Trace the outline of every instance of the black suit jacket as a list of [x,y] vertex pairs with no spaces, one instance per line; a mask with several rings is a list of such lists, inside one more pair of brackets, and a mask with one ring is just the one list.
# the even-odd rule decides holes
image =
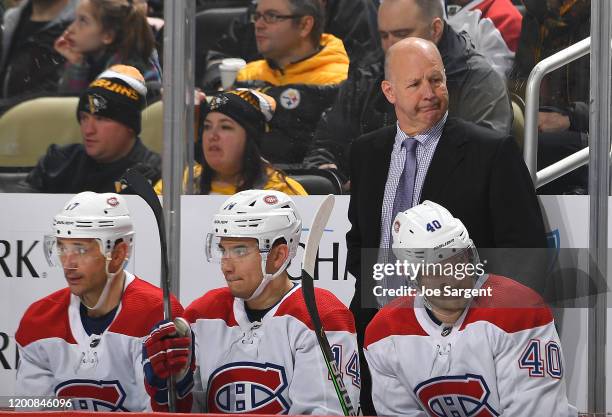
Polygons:
[[[445,207],[464,223],[477,248],[546,248],[546,242],[542,214],[529,174],[513,137],[456,118],[448,118],[427,173],[419,201],[431,200]],[[371,272],[362,280],[362,271],[371,271],[371,266],[375,261],[374,251],[370,249],[371,255],[362,257],[362,248],[378,248],[380,240],[382,202],[396,131],[396,125],[380,129],[360,137],[353,143],[350,156],[351,182],[351,197],[348,214],[352,226],[346,237],[348,251],[347,256],[347,269],[357,280],[356,289],[351,308],[357,317],[358,332],[363,329],[376,310],[361,309],[361,302],[372,303],[372,287]]]

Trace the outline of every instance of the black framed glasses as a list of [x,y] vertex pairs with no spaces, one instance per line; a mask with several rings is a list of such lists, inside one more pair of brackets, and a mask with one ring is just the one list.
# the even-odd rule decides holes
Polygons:
[[276,12],[267,11],[263,13],[255,11],[251,14],[250,19],[252,23],[256,23],[260,18],[263,18],[264,22],[268,24],[273,24],[279,22],[283,20],[300,18],[304,15],[283,15],[275,13]]

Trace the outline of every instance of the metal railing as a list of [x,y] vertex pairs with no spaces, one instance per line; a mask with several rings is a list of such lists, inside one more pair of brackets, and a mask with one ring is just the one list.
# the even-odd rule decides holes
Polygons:
[[[610,77],[612,73],[612,54],[611,47],[612,27],[610,19],[612,15],[612,6],[608,0],[593,0],[591,4],[591,36],[543,60],[535,66],[530,75],[527,84],[525,114],[524,159],[536,188],[541,186],[589,162],[589,267],[590,283],[601,277],[607,282],[608,248],[608,201],[610,190],[610,139],[611,101],[612,87]],[[541,82],[545,75],[583,56],[591,52],[590,63],[590,105],[589,118],[590,146],[538,172],[537,165],[539,96]],[[606,412],[606,361],[607,325],[607,293],[595,291],[590,300],[592,307],[588,310],[587,377],[587,405],[590,412]]]
[[589,37],[539,62],[532,70],[527,82],[525,98],[525,130],[523,156],[535,187],[537,188],[587,163],[588,159],[588,147],[586,153],[582,150],[561,160],[542,171],[537,173],[538,124],[540,86],[545,75],[567,64],[584,56],[590,52],[591,38]]

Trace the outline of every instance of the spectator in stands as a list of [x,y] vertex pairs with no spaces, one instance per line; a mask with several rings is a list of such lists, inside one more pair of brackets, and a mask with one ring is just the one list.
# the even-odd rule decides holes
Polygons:
[[[365,327],[376,311],[377,304],[372,291],[374,281],[362,275],[362,271],[371,271],[378,254],[362,250],[369,248],[389,248],[392,220],[396,214],[425,200],[435,201],[452,211],[468,228],[477,247],[488,248],[546,248],[543,219],[530,177],[517,145],[512,136],[448,115],[449,96],[443,60],[434,43],[420,38],[411,37],[400,41],[388,49],[385,66],[385,78],[381,85],[384,95],[395,108],[397,125],[382,128],[358,138],[352,146],[350,159],[351,195],[348,212],[351,228],[347,235],[347,269],[356,279],[356,289],[350,307],[355,315],[360,346],[362,346]],[[504,273],[518,279],[516,267],[533,266],[526,256],[509,264],[488,265],[491,272]],[[362,408],[366,416],[375,410],[369,409],[367,368],[362,366]],[[517,256],[517,251],[510,251],[505,262]]]
[[[60,267],[66,279],[67,286],[35,302],[27,309],[20,322],[15,337],[20,358],[15,383],[15,395],[71,399],[73,405],[66,408],[80,411],[116,411],[141,412],[150,411],[150,399],[146,392],[142,371],[142,349],[141,342],[155,324],[163,319],[164,311],[163,295],[160,289],[124,270],[132,252],[134,243],[134,227],[125,199],[119,194],[83,192],[71,198],[53,220],[51,235],[45,236],[44,247],[49,263]],[[183,308],[172,295],[172,317],[182,316]],[[49,409],[49,405],[40,402],[32,408]],[[148,236],[143,236],[143,241],[157,235],[149,230]]]
[[[324,9],[325,21],[322,32],[332,34],[342,40],[352,65],[360,65],[364,60],[377,59],[382,57],[376,26],[376,7],[371,0],[317,0]],[[219,58],[219,54],[228,57],[240,57],[249,62],[262,58],[261,52],[258,51],[253,23],[245,23],[241,20],[236,19],[230,26],[225,34],[214,44],[208,62]],[[247,0],[242,2],[246,6],[253,2]],[[214,3],[209,0],[203,0],[203,4],[207,2]]]
[[0,113],[20,102],[36,96],[54,94],[57,90],[58,81],[61,74],[64,58],[54,50],[53,46],[56,38],[61,35],[72,21],[74,16],[77,0],[28,0],[22,2],[19,6],[7,10],[4,16],[4,22],[2,32],[2,45],[0,59]]
[[[272,117],[276,104],[273,98],[253,90],[242,89],[219,94],[213,97],[209,104],[205,101],[201,104],[202,113],[200,118],[203,122],[200,128],[202,151],[201,165],[197,163],[193,170],[196,181],[196,194],[230,194],[249,189],[271,189],[281,191],[290,195],[303,195],[307,193],[300,184],[272,167],[269,162],[261,157],[259,147],[267,129],[267,123]],[[161,195],[163,185],[160,179],[155,188],[157,193]]]
[[[540,110],[538,120],[539,135],[538,162],[538,170],[588,146],[590,59],[587,55],[549,74],[544,78],[540,92]],[[528,77],[534,66],[541,60],[590,36],[590,16],[591,4],[590,0],[552,0],[545,2],[537,0],[523,0],[526,12],[523,22],[519,46],[509,84],[513,92],[523,98]],[[588,167],[581,167],[538,189],[540,194],[585,194],[588,182]]]
[[161,89],[161,71],[151,29],[147,21],[145,11],[141,4],[136,4],[131,0],[81,0],[77,7],[75,20],[55,42],[55,49],[68,60],[59,87],[61,93],[74,93],[78,95],[102,72],[114,64],[123,64],[135,67],[142,73],[149,89],[149,97],[153,96]]
[[[504,81],[491,67],[481,55],[476,52],[463,34],[457,34],[443,19],[444,11],[440,1],[420,0],[385,0],[380,6],[378,16],[379,31],[385,51],[401,39],[411,36],[422,38],[436,43],[445,65],[447,84],[450,94],[449,114],[496,130],[501,133],[508,133],[511,127],[512,111]],[[348,150],[352,141],[359,136],[385,126],[395,125],[396,120],[395,111],[385,98],[380,88],[384,76],[382,61],[352,72],[348,80],[341,87],[333,107],[324,114],[317,128],[313,145],[305,162],[309,167],[337,168],[340,175],[346,177],[348,173]]]
[[161,173],[161,159],[158,154],[147,149],[138,137],[141,130],[141,112],[144,106],[146,91],[143,77],[135,68],[121,65],[116,65],[103,72],[87,89],[80,97],[76,113],[80,125],[83,143],[63,146],[51,145],[26,180],[30,187],[39,192],[56,193],[75,193],[86,190],[100,192],[111,192],[117,190],[117,183],[128,168],[136,167],[152,182],[159,180]]
[[323,33],[323,12],[319,0],[260,0],[253,15],[258,50],[266,59],[251,62],[237,74],[236,86],[240,87],[261,88],[263,92],[273,97],[279,104],[270,123],[271,130],[263,137],[261,150],[262,155],[273,164],[301,164],[312,139],[318,121],[323,110],[331,105],[336,95],[339,85],[347,76],[349,61],[341,41],[332,35]]
[[452,0],[448,3],[463,6],[457,13],[449,17],[447,21],[457,32],[466,31],[477,51],[487,58],[492,67],[505,79],[509,74],[512,68],[521,30],[522,16],[518,9],[514,6],[510,0]]

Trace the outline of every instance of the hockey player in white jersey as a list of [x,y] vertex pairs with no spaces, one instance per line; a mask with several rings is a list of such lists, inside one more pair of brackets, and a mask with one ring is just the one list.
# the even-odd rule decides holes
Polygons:
[[[151,409],[149,396],[145,392],[141,362],[142,340],[156,323],[163,319],[163,301],[160,289],[140,279],[123,269],[131,253],[134,236],[133,224],[124,198],[114,193],[99,194],[92,192],[84,192],[74,196],[53,220],[53,234],[45,237],[45,253],[49,262],[63,269],[68,286],[32,304],[22,317],[16,336],[20,359],[17,371],[15,396],[55,396],[61,398],[70,398],[74,409],[92,411],[145,411]],[[178,301],[173,299],[173,313],[180,316],[183,310]]]
[[550,310],[534,291],[510,279],[500,276],[484,274],[476,251],[463,224],[440,205],[427,201],[397,215],[393,225],[393,251],[399,261],[420,268],[412,294],[398,298],[380,310],[366,329],[364,352],[372,375],[372,393],[374,405],[379,415],[422,417],[490,417],[577,416],[576,410],[568,405],[564,375],[564,364],[561,346]]
[[[214,217],[212,233],[207,237],[206,254],[208,261],[219,261],[228,287],[212,290],[193,302],[185,311],[185,317],[191,325],[195,340],[195,364],[194,411],[214,413],[298,414],[341,415],[342,409],[321,353],[303,297],[300,283],[291,281],[286,270],[298,248],[302,223],[293,201],[285,193],[269,190],[246,190],[229,197]],[[316,288],[316,299],[321,319],[351,400],[357,405],[360,386],[359,366],[354,321],[351,313],[331,292]],[[176,351],[189,355],[180,341],[175,349],[171,339],[164,339],[165,333],[177,332],[172,323],[168,323],[168,329],[152,335],[145,345],[145,350],[160,352],[159,343],[165,343],[166,355],[152,355],[144,364],[149,386],[170,373],[186,372],[171,362],[178,362]],[[189,402],[179,396],[178,409],[188,412]],[[153,409],[166,409],[163,401]],[[177,384],[183,386],[180,374]]]

